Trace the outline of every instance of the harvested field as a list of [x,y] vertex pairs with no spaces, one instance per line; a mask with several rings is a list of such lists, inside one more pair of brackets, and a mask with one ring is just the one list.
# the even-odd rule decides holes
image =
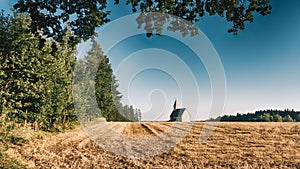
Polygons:
[[[194,123],[193,127],[186,137],[174,147],[167,152],[148,158],[128,158],[116,155],[103,149],[90,139],[84,131],[78,130],[49,137],[42,140],[36,140],[22,146],[7,151],[8,155],[18,159],[29,167],[36,168],[300,168],[300,123],[219,123],[218,127],[208,140],[203,143],[199,143],[199,136],[204,123]],[[172,125],[172,123],[167,123],[157,122],[149,123],[110,123],[111,128],[124,135],[135,138],[154,137],[168,130]]]

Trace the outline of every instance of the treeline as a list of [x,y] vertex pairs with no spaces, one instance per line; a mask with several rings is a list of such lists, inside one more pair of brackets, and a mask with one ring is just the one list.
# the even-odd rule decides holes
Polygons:
[[[0,127],[11,127],[23,125],[30,125],[36,130],[55,131],[70,127],[78,121],[78,117],[87,116],[96,118],[103,117],[110,121],[140,121],[141,111],[130,106],[123,106],[120,101],[122,95],[117,91],[118,86],[116,78],[113,76],[108,57],[104,56],[99,46],[94,41],[93,48],[85,59],[76,61],[75,57],[76,53],[76,47],[71,43],[73,35],[69,32],[67,26],[62,33],[62,38],[59,42],[43,36],[41,30],[35,33],[30,30],[31,20],[29,16],[25,14],[16,13],[12,16],[1,13],[0,16],[0,113]],[[74,105],[74,97],[79,96],[74,90],[78,87],[79,81],[88,76],[95,76],[94,82],[89,81],[90,91],[80,91],[83,93],[96,92],[96,105],[101,112],[96,112],[84,106],[80,107],[82,111],[75,111],[74,106],[78,108],[81,105]],[[85,66],[80,67],[89,71],[81,71],[82,75],[78,74],[74,75],[75,64],[79,63]],[[84,98],[76,97],[80,100],[88,99],[86,103],[94,101],[89,98]]]
[[269,109],[271,110],[264,110],[256,111],[255,113],[251,113],[243,114],[237,113],[237,115],[227,115],[221,116],[215,119],[210,119],[210,121],[215,121],[234,122],[300,122],[300,112],[298,111],[291,110],[287,109],[283,110],[275,110]]

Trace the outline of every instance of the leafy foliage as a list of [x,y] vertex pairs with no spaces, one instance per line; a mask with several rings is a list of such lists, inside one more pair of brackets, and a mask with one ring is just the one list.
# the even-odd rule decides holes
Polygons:
[[219,117],[215,119],[209,119],[212,120],[229,121],[248,122],[300,122],[300,112],[299,112],[292,110],[287,109],[283,111],[279,110],[268,110],[256,111],[255,113],[239,114],[239,112],[236,116],[230,115],[226,115]]
[[71,35],[65,30],[63,34],[65,36],[60,43],[50,40],[45,40],[44,46],[40,46],[41,37],[34,36],[30,31],[31,19],[26,15],[20,14],[16,14],[12,17],[2,15],[0,17],[0,41],[6,43],[1,43],[0,50],[0,112],[2,121],[12,121],[15,123],[28,123],[35,124],[35,128],[39,127],[44,130],[49,130],[56,127],[65,127],[67,123],[76,120],[72,106],[71,87],[72,74],[74,61],[75,48],[68,45],[68,40]]
[[[132,11],[137,11],[138,7],[142,13],[137,20],[139,27],[141,24],[145,24],[144,28],[147,32],[149,37],[155,29],[157,34],[161,34],[162,27],[168,18],[159,16],[154,17],[147,14],[149,12],[159,12],[172,15],[177,16],[183,19],[192,23],[199,22],[201,18],[205,16],[206,14],[211,15],[217,15],[225,18],[227,22],[232,22],[232,28],[228,29],[228,32],[232,32],[236,36],[239,30],[245,30],[245,22],[253,22],[254,18],[253,14],[256,12],[263,16],[267,15],[271,13],[271,6],[269,0],[202,0],[185,0],[181,1],[175,0],[156,0],[152,1],[144,0],[137,1],[127,1],[127,4],[132,4]],[[173,31],[180,31],[183,36],[189,34],[192,36],[197,33],[197,29],[188,23],[184,23],[176,18],[172,18],[171,22],[171,26],[168,27],[168,30]]]
[[[239,30],[245,30],[245,22],[253,22],[255,12],[263,16],[271,13],[271,9],[270,0],[127,0],[125,5],[130,5],[133,12],[141,11],[142,12],[141,16],[137,19],[139,25],[145,23],[145,29],[147,32],[147,36],[151,36],[153,31],[155,30],[157,34],[160,34],[162,27],[165,23],[166,18],[151,18],[154,23],[150,23],[148,19],[144,19],[148,12],[157,12],[174,15],[182,18],[193,23],[200,21],[200,18],[206,15],[217,15],[226,19],[227,21],[232,23],[232,27],[228,31],[236,35]],[[106,11],[107,5],[107,0],[90,0],[88,3],[80,0],[75,1],[65,0],[60,1],[54,0],[49,0],[45,1],[39,0],[19,0],[13,7],[20,12],[26,12],[30,14],[32,21],[30,26],[32,33],[42,29],[43,30],[43,34],[53,38],[58,41],[62,40],[63,34],[62,35],[63,30],[62,23],[66,24],[71,27],[71,29],[74,34],[72,41],[75,45],[82,40],[86,40],[93,36],[95,28],[101,26],[109,21],[108,17],[111,11]],[[175,19],[171,22],[172,26],[168,28],[173,31],[180,31],[184,35],[196,33],[194,27],[186,26],[181,26],[186,24]],[[119,0],[115,0],[115,5],[120,4]]]
[[61,1],[53,0],[35,0],[37,1],[29,0],[20,0],[13,6],[20,12],[26,12],[30,14],[32,22],[30,26],[32,32],[36,32],[39,30],[43,29],[43,34],[53,38],[58,41],[61,41],[63,37],[62,33],[64,28],[62,23],[67,23],[71,28],[75,36],[71,41],[75,43],[79,42],[80,39],[86,40],[94,34],[94,29],[99,26],[109,21],[107,17],[109,13],[104,11],[106,7],[107,2],[103,0],[91,0],[87,2],[79,0],[74,1],[66,0]]

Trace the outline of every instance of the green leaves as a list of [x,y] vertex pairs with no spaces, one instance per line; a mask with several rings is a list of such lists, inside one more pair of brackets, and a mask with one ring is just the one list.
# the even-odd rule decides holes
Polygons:
[[90,0],[89,2],[83,1],[78,1],[62,0],[64,1],[50,0],[43,1],[39,0],[38,1],[24,0],[19,0],[14,6],[14,8],[21,12],[29,13],[31,17],[32,21],[30,27],[32,32],[37,33],[38,30],[43,30],[43,34],[47,36],[55,39],[56,41],[61,42],[63,38],[64,27],[62,27],[63,23],[68,25],[71,29],[74,34],[73,39],[75,42],[72,43],[76,44],[82,40],[86,40],[91,37],[94,33],[94,29],[109,21],[107,17],[109,13],[108,11],[103,11],[106,7],[106,1],[100,0]]
[[[109,22],[108,16],[111,12],[106,10],[107,6],[107,0],[91,0],[87,2],[79,0],[64,0],[60,1],[56,0],[48,0],[44,1],[40,0],[35,1],[29,0],[19,0],[13,7],[19,12],[29,13],[32,21],[30,24],[30,29],[35,35],[39,35],[38,31],[43,29],[43,35],[54,38],[57,42],[62,42],[64,29],[61,25],[67,25],[72,30],[73,35],[69,42],[73,45],[77,44],[82,40],[86,40],[90,38],[94,35],[95,28]],[[245,23],[254,21],[253,13],[256,12],[263,16],[267,15],[271,13],[271,7],[270,0],[246,0],[242,1],[238,0],[127,0],[124,4],[131,6],[132,12],[136,12],[139,11],[145,14],[149,12],[156,12],[178,16],[192,23],[199,22],[204,15],[218,15],[225,18],[228,22],[232,23],[232,27],[227,30],[232,33],[237,34],[239,30],[245,29]],[[145,20],[138,20],[139,25],[143,23],[147,25],[145,29],[148,36],[152,36],[152,32],[160,35],[162,27],[165,23],[161,19],[155,20],[158,24],[148,26]],[[168,29],[171,31],[180,31],[184,36],[190,34],[192,37],[195,32],[194,27],[186,26],[187,30],[183,30],[175,24],[173,20],[173,25]],[[115,5],[120,4],[119,0],[115,0]]]
[[[235,0],[186,0],[182,1],[176,0],[156,0],[152,1],[144,0],[139,0],[133,1],[127,0],[126,4],[133,6],[131,11],[136,12],[138,7],[141,12],[145,14],[149,12],[157,12],[166,13],[172,15],[177,16],[193,23],[200,21],[200,19],[207,14],[210,15],[218,15],[221,17],[225,17],[226,21],[231,22],[233,26],[227,30],[231,33],[237,35],[238,31],[245,29],[245,23],[254,21],[253,13],[256,12],[263,16],[267,15],[271,13],[271,5],[269,0],[247,0],[243,1]],[[187,26],[187,23],[181,23],[181,27],[175,26],[179,24],[171,24],[173,25],[167,29],[173,31],[180,31],[183,36],[190,34],[192,37],[195,32],[194,28],[190,26]],[[146,20],[137,19],[139,25],[144,24],[146,25],[144,29],[149,33],[152,34],[152,32],[160,34],[161,29],[164,24],[158,25],[154,25],[149,26]],[[151,21],[155,23],[160,23],[160,20],[154,19]],[[187,30],[182,30],[183,27],[187,27]],[[174,22],[175,18],[170,23]]]
[[0,106],[0,114],[10,120],[21,123],[25,121],[32,123],[37,122],[42,130],[49,130],[57,126],[64,126],[69,117],[74,117],[74,111],[70,105],[72,104],[71,91],[73,65],[75,60],[75,48],[68,45],[69,36],[67,32],[64,33],[64,37],[60,43],[50,40],[45,40],[45,44],[40,48],[40,38],[35,36],[29,31],[30,19],[27,15],[19,14],[15,14],[14,17],[0,17],[1,27],[3,31],[0,35],[0,40],[7,43],[0,45]]

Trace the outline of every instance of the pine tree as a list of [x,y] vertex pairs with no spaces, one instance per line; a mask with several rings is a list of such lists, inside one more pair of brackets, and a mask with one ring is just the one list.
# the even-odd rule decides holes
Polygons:
[[118,90],[119,85],[117,80],[113,73],[108,57],[104,55],[99,45],[94,38],[92,40],[91,49],[83,59],[79,59],[76,61],[75,72],[73,92],[74,97],[75,101],[75,107],[78,114],[79,118],[83,123],[96,120],[97,118],[102,117],[106,118],[107,121],[138,121],[138,114],[132,106],[123,106],[121,102],[122,95]]
[[101,115],[106,118],[107,121],[135,121],[135,115],[133,107],[127,108],[129,106],[123,106],[121,102],[122,95],[118,90],[119,85],[117,80],[115,76],[113,75],[113,71],[109,62],[109,58],[105,55],[103,53],[98,43],[92,38],[92,48],[88,55],[85,59],[87,63],[86,68],[89,76],[92,81],[95,76],[95,93],[98,107],[101,111]]
[[112,70],[109,63],[109,59],[105,56],[104,55],[99,64],[98,69],[96,76],[95,91],[99,108],[100,109],[102,114],[108,121],[115,120],[116,120],[117,116],[116,117],[117,110],[116,106],[114,103],[112,90],[113,82],[113,77]]

